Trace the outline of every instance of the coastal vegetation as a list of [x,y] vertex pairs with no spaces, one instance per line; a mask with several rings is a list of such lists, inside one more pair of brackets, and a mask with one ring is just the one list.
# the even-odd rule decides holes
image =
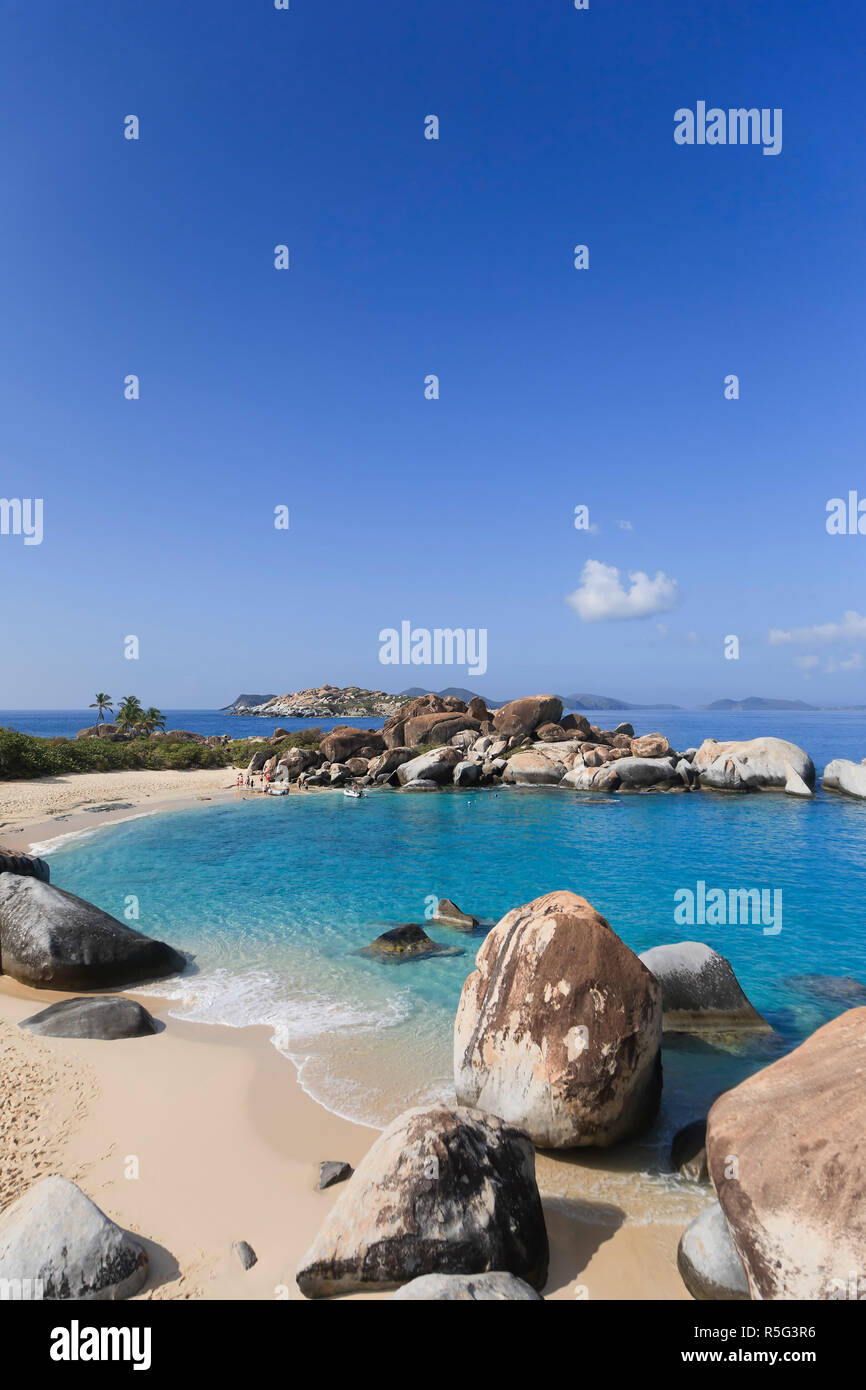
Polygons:
[[144,736],[116,742],[96,737],[83,740],[60,738],[42,738],[24,734],[10,728],[0,728],[0,779],[7,780],[54,776],[71,773],[122,770],[149,769],[155,770],[218,767],[228,765],[231,760],[230,749],[223,746],[216,748],[194,742],[152,741]]
[[118,736],[113,725],[102,725],[106,733],[73,739],[58,737],[42,738],[0,726],[0,780],[26,779],[78,773],[124,770],[179,770],[209,768],[247,768],[255,755],[283,758],[292,749],[317,750],[324,735],[319,726],[286,734],[279,738],[230,740],[218,737],[210,739],[180,731],[161,732],[166,720],[155,710],[142,711],[142,720],[131,726],[129,736]]

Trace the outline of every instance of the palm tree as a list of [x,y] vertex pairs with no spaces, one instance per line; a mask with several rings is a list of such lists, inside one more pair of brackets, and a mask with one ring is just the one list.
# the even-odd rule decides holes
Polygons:
[[94,702],[89,705],[89,708],[96,708],[98,712],[97,715],[97,730],[105,717],[105,711],[113,712],[113,706],[112,697],[105,693],[96,693]]
[[165,730],[166,719],[159,709],[150,706],[144,713],[139,723],[142,733],[149,735],[156,729]]
[[120,730],[127,733],[139,727],[144,716],[144,711],[137,697],[133,696],[122,697],[116,712],[116,721]]

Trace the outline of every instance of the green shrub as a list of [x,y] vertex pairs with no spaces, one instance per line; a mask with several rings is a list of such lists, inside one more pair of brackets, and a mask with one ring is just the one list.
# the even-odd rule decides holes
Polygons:
[[230,763],[231,752],[225,745],[214,748],[196,743],[137,738],[116,743],[98,736],[80,740],[61,738],[39,738],[0,727],[0,780],[33,778],[79,772],[146,769],[154,770],[223,767]]

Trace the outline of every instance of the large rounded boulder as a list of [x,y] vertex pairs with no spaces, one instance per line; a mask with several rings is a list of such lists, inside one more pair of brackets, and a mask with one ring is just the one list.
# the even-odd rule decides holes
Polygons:
[[452,782],[454,769],[462,760],[460,750],[449,746],[444,746],[427,752],[400,764],[397,769],[398,782],[403,786],[418,780],[431,782],[441,785]]
[[709,1111],[707,1151],[710,1174],[736,1248],[745,1269],[752,1299],[826,1300],[851,1298],[851,1278],[860,1283],[852,1296],[863,1298],[866,1288],[866,1006],[848,1011],[818,1030],[792,1052],[722,1095]]
[[407,746],[412,748],[423,745],[436,746],[447,744],[457,734],[465,731],[477,735],[481,726],[479,721],[465,714],[449,712],[423,714],[410,718],[405,722],[403,735]]
[[802,748],[788,741],[772,737],[761,737],[749,740],[721,742],[710,739],[704,741],[694,757],[693,764],[699,773],[701,785],[710,789],[744,791],[772,789],[784,790],[792,780],[792,772],[809,790],[815,786],[815,769],[811,758]]
[[858,798],[866,798],[866,765],[845,759],[834,759],[825,767],[822,779],[822,785],[825,790],[833,790]]
[[50,881],[50,871],[48,863],[40,858],[24,854],[20,854],[13,850],[0,848],[0,873],[9,873],[36,878],[46,883]]
[[540,1289],[547,1278],[548,1241],[535,1175],[534,1150],[526,1134],[499,1119],[463,1108],[411,1109],[399,1117],[377,1139],[341,1193],[297,1271],[297,1282],[303,1294],[311,1298],[397,1285],[427,1274],[480,1274],[497,1271],[513,1274]]
[[541,754],[531,751],[517,753],[511,756],[503,773],[503,782],[515,785],[556,785],[562,780],[567,768],[561,763]]
[[97,995],[62,1000],[21,1021],[19,1027],[40,1036],[108,1040],[114,1040],[151,1035],[158,1031],[156,1023],[151,1014],[138,1002],[125,996]]
[[385,750],[384,738],[379,731],[348,726],[337,726],[323,737],[320,744],[320,751],[324,760],[331,762],[344,762],[349,758],[359,753],[362,748],[369,748],[374,754]]
[[85,900],[37,879],[3,872],[0,876],[0,972],[33,987],[73,991],[118,987],[163,978],[183,971],[186,958],[165,943],[139,933]]
[[653,947],[640,955],[640,959],[661,983],[664,1029],[671,1031],[713,1030],[739,1028],[766,1030],[771,1028],[750,1002],[741,987],[729,961],[704,943],[688,941]]
[[680,1240],[677,1253],[677,1264],[682,1279],[694,1299],[701,1301],[725,1301],[748,1300],[750,1296],[745,1272],[732,1240],[723,1212],[718,1202],[714,1202],[688,1226]]
[[562,716],[562,703],[558,696],[548,694],[522,698],[505,704],[493,715],[493,724],[497,733],[505,737],[515,736],[521,738],[526,737],[542,726],[558,723]]
[[454,1065],[458,1100],[523,1127],[539,1147],[560,1148],[610,1145],[639,1131],[655,1116],[661,1093],[662,990],[657,980],[584,897],[565,891],[550,893],[508,913],[487,936],[476,957],[476,971],[465,981],[455,1024]]
[[72,1181],[52,1175],[40,1181],[0,1215],[0,1288],[8,1281],[15,1287],[26,1282],[30,1296],[54,1300],[120,1300],[137,1293],[148,1277],[148,1259],[143,1247],[127,1232],[110,1220]]
[[511,1274],[499,1272],[469,1275],[444,1274],[419,1276],[390,1296],[390,1301],[543,1301],[538,1293],[524,1281]]

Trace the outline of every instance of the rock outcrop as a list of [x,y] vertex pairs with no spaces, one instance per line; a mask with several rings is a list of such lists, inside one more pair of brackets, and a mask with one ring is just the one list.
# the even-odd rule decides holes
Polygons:
[[29,986],[62,990],[103,989],[146,982],[179,973],[185,968],[186,958],[166,944],[139,933],[84,900],[37,879],[3,872],[0,876],[0,971]]
[[640,959],[659,981],[661,985],[665,1030],[688,1031],[703,1028],[716,1030],[740,1027],[768,1030],[770,1026],[753,1007],[744,993],[729,961],[704,943],[688,941],[653,948],[640,954]]
[[848,1299],[852,1272],[862,1281],[854,1297],[863,1298],[866,1251],[866,1007],[849,1010],[815,1032],[795,1050],[722,1095],[711,1108],[708,1121],[707,1149],[710,1174],[754,1299]]
[[463,1108],[412,1109],[399,1117],[377,1139],[338,1198],[297,1271],[300,1291],[311,1298],[400,1284],[428,1274],[480,1274],[504,1270],[541,1289],[547,1277],[548,1242],[534,1168],[534,1152],[527,1135],[497,1118]]
[[586,900],[571,892],[553,892],[508,913],[489,933],[476,955],[476,969],[464,984],[455,1024],[454,1065],[458,1100],[522,1126],[539,1147],[608,1146],[641,1130],[655,1116],[661,1092],[661,989],[654,977]]
[[[0,1215],[0,1281],[26,1281],[32,1297],[59,1300],[120,1300],[135,1294],[147,1280],[148,1262],[144,1248],[126,1231],[115,1224],[72,1182],[58,1176],[50,1176],[37,1183]],[[32,1293],[34,1280],[39,1282],[41,1293]]]

